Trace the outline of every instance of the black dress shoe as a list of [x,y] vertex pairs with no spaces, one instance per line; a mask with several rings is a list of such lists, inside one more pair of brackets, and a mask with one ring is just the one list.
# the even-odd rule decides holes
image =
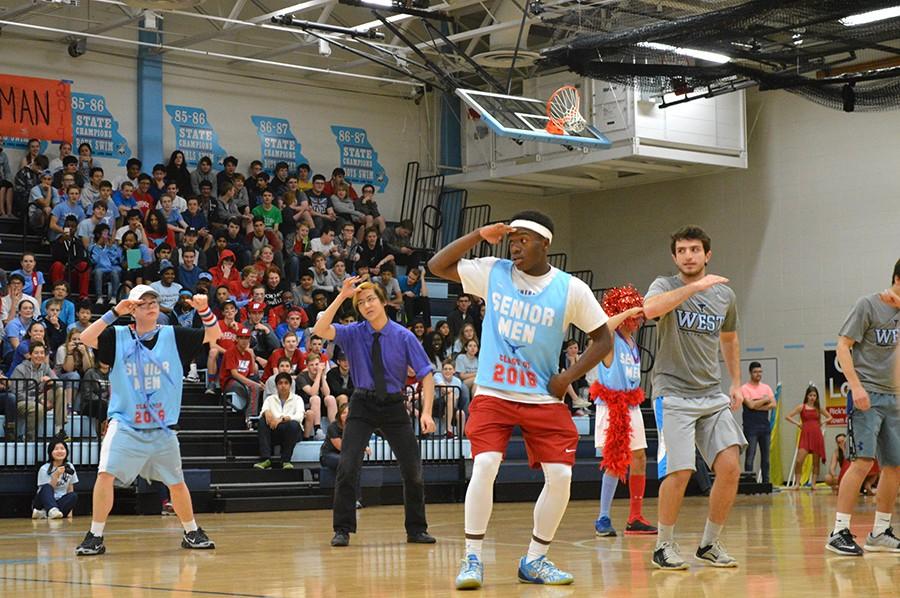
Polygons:
[[331,541],[331,546],[336,547],[345,547],[349,545],[349,533],[341,531],[336,531]]
[[407,543],[432,544],[436,543],[436,539],[424,531],[407,535]]

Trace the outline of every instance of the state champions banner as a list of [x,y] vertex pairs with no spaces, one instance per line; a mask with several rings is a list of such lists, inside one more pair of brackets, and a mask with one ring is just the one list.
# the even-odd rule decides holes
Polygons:
[[101,95],[82,93],[73,93],[71,101],[74,132],[73,146],[76,148],[75,155],[77,155],[77,147],[82,143],[88,143],[91,147],[93,155],[97,157],[108,157],[118,161],[119,166],[124,166],[132,153],[127,141],[119,132],[119,123],[110,112],[105,97]]
[[171,123],[175,130],[175,149],[182,151],[185,157],[185,162],[190,166],[196,166],[202,156],[208,156],[216,168],[228,154],[221,146],[217,134],[212,127],[208,119],[205,109],[187,106],[166,104],[165,108],[171,119]]
[[825,379],[824,408],[833,419],[830,426],[845,426],[847,422],[847,399],[849,388],[846,378],[836,357],[836,350],[824,350]]
[[72,142],[71,82],[69,81],[0,74],[0,136],[15,138],[33,138],[58,142],[65,141]]
[[261,146],[261,158],[264,170],[271,174],[275,172],[275,165],[279,162],[286,162],[290,172],[296,172],[300,164],[310,164],[301,151],[301,145],[292,132],[288,121],[282,118],[267,116],[252,115],[250,119],[257,131]]
[[388,184],[389,180],[384,168],[378,161],[378,155],[371,144],[366,131],[362,128],[333,125],[331,129],[336,138],[340,153],[340,167],[344,169],[346,179],[352,182],[362,184],[371,184],[380,192],[384,192]]

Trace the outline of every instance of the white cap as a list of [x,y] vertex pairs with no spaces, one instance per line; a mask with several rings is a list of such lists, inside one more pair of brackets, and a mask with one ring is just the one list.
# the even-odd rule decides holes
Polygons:
[[140,284],[135,287],[130,291],[128,296],[128,300],[136,301],[140,301],[144,295],[148,294],[152,294],[156,297],[159,297],[159,293],[155,289],[148,285]]

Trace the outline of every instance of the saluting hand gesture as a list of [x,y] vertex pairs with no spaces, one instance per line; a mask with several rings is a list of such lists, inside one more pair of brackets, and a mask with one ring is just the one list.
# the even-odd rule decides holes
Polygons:
[[479,233],[484,240],[493,245],[499,243],[505,235],[515,231],[515,228],[512,227],[505,223],[501,222],[483,226],[479,229]]

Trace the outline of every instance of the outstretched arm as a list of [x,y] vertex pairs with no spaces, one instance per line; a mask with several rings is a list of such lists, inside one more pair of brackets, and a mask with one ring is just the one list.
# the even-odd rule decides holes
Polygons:
[[496,223],[484,226],[454,241],[442,249],[431,258],[428,263],[428,268],[435,275],[450,281],[460,282],[457,266],[459,262],[466,254],[470,250],[483,240],[491,244],[498,244],[503,237],[515,229],[504,223]]
[[727,278],[709,274],[698,280],[673,290],[646,298],[644,302],[643,310],[646,317],[650,319],[656,319],[670,312],[693,295],[717,284],[724,284],[728,282]]

